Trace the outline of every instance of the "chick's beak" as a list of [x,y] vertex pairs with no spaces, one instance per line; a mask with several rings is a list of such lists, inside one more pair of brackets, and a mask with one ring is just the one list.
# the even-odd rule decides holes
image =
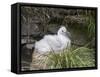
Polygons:
[[70,32],[66,32],[66,36],[71,39],[71,33]]

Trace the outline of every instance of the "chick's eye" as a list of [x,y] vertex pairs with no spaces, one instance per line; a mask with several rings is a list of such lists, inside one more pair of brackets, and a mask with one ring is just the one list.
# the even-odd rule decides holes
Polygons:
[[64,32],[63,29],[62,32]]

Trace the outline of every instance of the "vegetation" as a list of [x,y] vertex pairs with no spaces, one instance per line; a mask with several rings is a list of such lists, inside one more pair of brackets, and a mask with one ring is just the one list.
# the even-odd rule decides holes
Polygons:
[[88,34],[88,38],[92,38],[95,37],[95,30],[96,32],[95,28],[96,22],[95,18],[94,18],[91,16],[87,16],[86,25],[87,25],[86,30],[86,31]]
[[46,58],[48,68],[50,69],[61,68],[71,68],[86,67],[91,67],[95,66],[95,65],[94,50],[92,49],[90,49],[86,47],[77,47],[79,48],[72,49],[66,50],[68,49],[64,50],[62,51],[64,52],[62,52],[58,54],[57,54],[53,52],[49,54],[48,55],[47,60]]

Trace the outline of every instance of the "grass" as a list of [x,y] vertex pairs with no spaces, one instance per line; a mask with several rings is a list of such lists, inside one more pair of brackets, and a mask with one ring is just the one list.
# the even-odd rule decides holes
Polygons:
[[87,25],[88,29],[87,27],[88,31],[88,34],[90,38],[93,37],[95,37],[95,24],[96,26],[95,22],[96,23],[94,18],[91,16],[89,16],[87,22],[86,21]]
[[47,66],[49,69],[64,68],[71,68],[86,67],[91,67],[95,66],[94,51],[95,50],[84,47],[80,47],[75,49],[64,50],[60,53],[55,53],[53,52],[49,53],[46,59],[46,62],[45,62]]
[[53,69],[68,68],[73,68],[88,67],[94,67],[95,65],[95,55],[94,57],[95,53],[95,50],[93,49],[88,48],[84,46],[85,47],[71,47],[70,49],[66,49],[58,53],[56,53],[53,51],[45,55],[37,54],[33,54],[35,55],[34,58],[31,68],[33,68],[32,70],[48,69]]

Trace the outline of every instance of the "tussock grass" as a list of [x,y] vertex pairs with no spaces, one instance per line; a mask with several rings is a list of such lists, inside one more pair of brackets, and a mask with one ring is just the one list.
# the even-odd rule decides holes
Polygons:
[[[86,67],[91,67],[95,66],[95,58],[94,54],[95,54],[93,49],[90,49],[86,47],[77,47],[79,48],[74,47],[73,48],[67,49],[64,50],[58,53],[56,53],[53,51],[45,55],[41,55],[37,57],[34,58],[33,62],[33,66],[34,70],[43,69],[54,69],[67,68],[71,68]],[[35,67],[37,68],[34,68]]]
[[45,61],[47,61],[47,65],[49,69],[60,68],[71,68],[86,67],[91,67],[95,66],[94,51],[95,50],[84,47],[80,47],[75,49],[64,50],[60,53],[55,53],[53,52],[48,54],[48,59]]

